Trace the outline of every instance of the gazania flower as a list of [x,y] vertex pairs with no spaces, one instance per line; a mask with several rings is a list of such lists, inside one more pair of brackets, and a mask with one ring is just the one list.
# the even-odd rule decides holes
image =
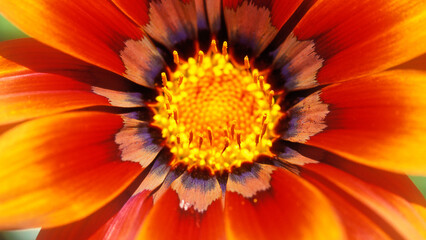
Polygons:
[[98,1],[0,0],[1,13],[33,38],[0,43],[0,228],[5,229],[42,227],[39,239],[387,239],[426,239],[425,200],[405,174],[426,175],[425,146],[426,72],[399,70],[397,66],[426,52],[426,4],[424,0],[368,0],[358,1],[336,0],[244,0],[204,1],[200,0]]

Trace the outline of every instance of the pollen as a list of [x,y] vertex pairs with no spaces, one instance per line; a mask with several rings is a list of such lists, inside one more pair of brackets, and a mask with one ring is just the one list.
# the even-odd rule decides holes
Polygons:
[[207,169],[213,174],[232,171],[233,168],[238,167],[243,163],[256,161],[259,155],[273,155],[268,151],[272,144],[272,140],[276,137],[272,131],[274,124],[280,116],[280,107],[275,103],[274,94],[262,73],[255,69],[251,70],[249,58],[245,57],[242,65],[231,61],[228,56],[227,42],[223,42],[221,52],[217,50],[217,42],[213,40],[210,49],[206,52],[200,51],[192,58],[185,60],[179,58],[179,54],[175,50],[173,54],[174,62],[177,66],[176,70],[161,73],[162,83],[161,94],[157,97],[156,112],[153,123],[162,129],[162,134],[175,157],[171,164],[175,167],[181,165],[187,166],[187,170],[196,169]]

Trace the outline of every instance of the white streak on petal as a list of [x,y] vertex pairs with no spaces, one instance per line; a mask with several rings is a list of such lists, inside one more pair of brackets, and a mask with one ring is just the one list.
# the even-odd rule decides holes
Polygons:
[[241,43],[252,47],[255,55],[259,55],[267,46],[271,42],[278,32],[278,29],[271,24],[271,13],[268,8],[256,6],[254,2],[245,1],[235,10],[232,8],[225,8],[224,13],[228,34],[231,43]]
[[121,150],[121,160],[126,161],[138,162],[141,166],[145,168],[153,161],[160,151],[162,147],[154,142],[155,139],[153,139],[149,130],[148,124],[135,119],[125,118],[123,116],[124,123],[124,127],[116,134],[115,138],[115,142],[119,145],[119,149]]
[[164,154],[165,153],[160,153],[156,159],[152,168],[133,195],[137,194],[146,190],[151,191],[153,190],[163,183],[170,170],[170,167],[168,163],[168,155]]
[[303,41],[298,41],[293,32],[287,38],[277,49],[272,55],[274,55],[274,68],[281,68],[281,74],[286,80],[285,85],[286,89],[291,90],[304,89],[314,87],[319,85],[316,80],[316,76],[319,70],[323,65],[324,60],[315,52],[315,43],[309,40]]
[[197,38],[197,16],[195,4],[195,0],[189,3],[185,3],[180,0],[163,0],[161,1],[151,1],[149,8],[149,24],[143,26],[143,30],[155,40],[160,42],[170,49],[172,49],[175,44],[185,40]]
[[[198,28],[201,29],[208,29],[207,23],[207,19],[205,13],[204,0],[195,0],[196,9],[197,15]],[[219,2],[217,1],[210,1],[213,2]]]
[[302,166],[306,164],[314,163],[318,163],[318,161],[308,158],[302,155],[296,151],[290,148],[286,147],[283,152],[279,153],[278,156],[279,159],[286,162],[297,165]]
[[213,33],[218,33],[221,27],[221,1],[208,0],[206,1],[205,1],[210,29],[210,31]]
[[107,98],[111,105],[121,107],[139,107],[144,106],[141,93],[131,92],[124,92],[107,89],[98,87],[92,86],[92,91],[97,94],[103,96]]
[[147,38],[144,38],[140,40],[134,40],[130,39],[126,41],[124,49],[120,52],[120,56],[123,62],[126,69],[124,75],[127,78],[134,82],[147,87],[154,87],[154,78],[160,73],[164,66],[165,62],[156,48]]
[[325,120],[326,117],[329,112],[328,108],[328,104],[325,104],[320,98],[321,91],[318,91],[310,95],[294,106],[288,110],[289,121],[288,125],[288,129],[282,137],[285,140],[302,143],[304,143],[310,139],[313,136],[323,131],[327,126]]
[[271,186],[270,184],[272,172],[277,168],[270,165],[258,164],[254,163],[250,171],[245,172],[241,173],[230,173],[227,184],[227,191],[241,194],[244,198],[250,198],[254,196],[258,192],[268,190]]
[[172,183],[171,188],[178,194],[180,201],[180,207],[184,210],[188,210],[191,206],[197,211],[201,213],[207,210],[208,206],[214,201],[218,199],[222,196],[222,191],[216,177],[211,177],[204,179],[192,177],[190,173],[186,172],[182,175]]

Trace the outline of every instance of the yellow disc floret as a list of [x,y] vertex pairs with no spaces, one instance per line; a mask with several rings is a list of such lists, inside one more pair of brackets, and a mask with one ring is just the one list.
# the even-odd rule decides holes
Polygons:
[[243,162],[254,162],[259,154],[268,154],[274,137],[272,132],[273,124],[280,115],[280,107],[274,103],[274,93],[256,69],[251,72],[248,56],[244,60],[244,65],[240,66],[229,62],[225,41],[222,54],[217,51],[216,41],[213,41],[210,51],[205,55],[201,50],[194,58],[190,58],[185,62],[179,59],[177,52],[173,52],[174,62],[178,65],[177,70],[170,74],[172,79],[168,80],[166,74],[162,74],[163,87],[161,96],[156,97],[158,102],[156,115],[154,116],[155,124],[162,128],[162,134],[175,156],[172,165],[184,164],[190,169],[197,168],[208,169],[211,173],[229,171],[233,167],[239,167]]

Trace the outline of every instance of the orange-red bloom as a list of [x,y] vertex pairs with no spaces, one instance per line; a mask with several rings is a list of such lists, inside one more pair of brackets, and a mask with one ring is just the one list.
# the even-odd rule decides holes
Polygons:
[[405,174],[426,175],[426,113],[426,72],[419,70],[403,70],[397,66],[426,53],[426,4],[424,0],[367,0],[361,1],[331,0],[124,0],[98,1],[0,0],[0,12],[33,38],[1,42],[0,48],[0,229],[43,227],[37,239],[385,239],[426,239],[426,201]]

